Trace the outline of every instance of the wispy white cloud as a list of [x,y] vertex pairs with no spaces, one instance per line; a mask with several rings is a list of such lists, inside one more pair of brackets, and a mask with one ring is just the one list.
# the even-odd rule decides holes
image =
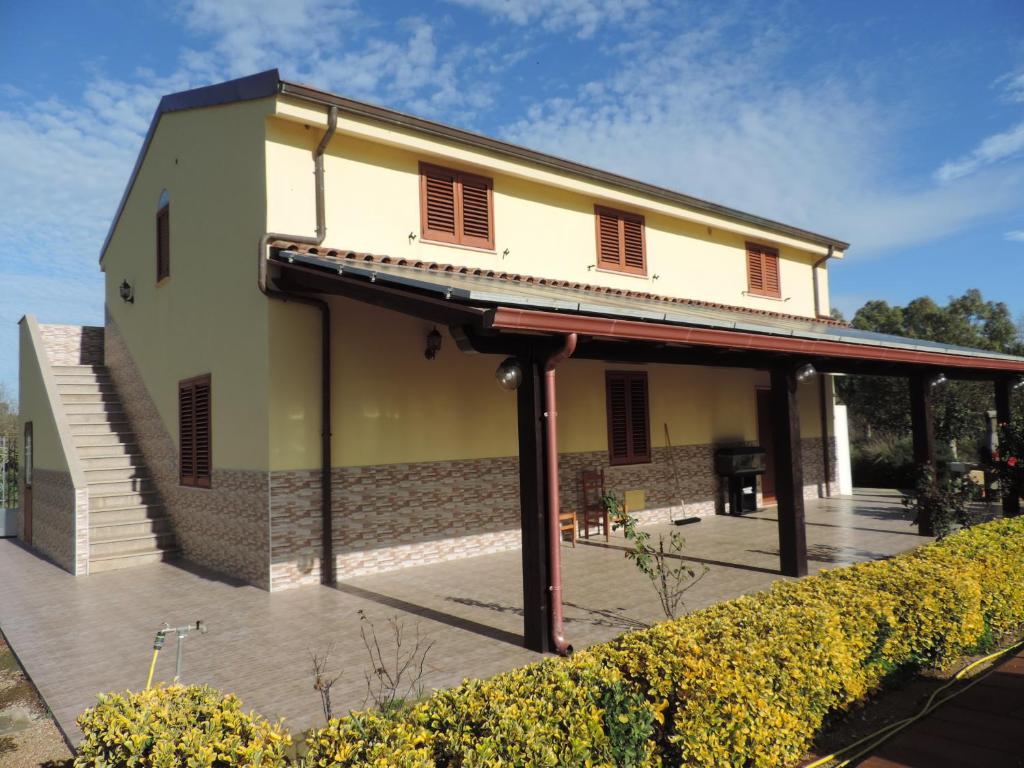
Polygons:
[[1006,232],[1004,236],[1006,240],[1014,242],[1024,242],[1024,230],[1012,230],[1007,232]]
[[963,157],[943,164],[936,172],[935,176],[937,180],[944,183],[963,178],[998,162],[1020,157],[1024,152],[1024,120],[1008,130],[987,137],[979,143],[977,147]]
[[716,201],[851,240],[859,255],[933,240],[1018,204],[1024,192],[1024,167],[978,167],[970,179],[966,173],[941,185],[928,178],[894,181],[890,169],[909,130],[905,118],[832,73],[799,80],[783,76],[788,55],[796,43],[782,25],[768,23],[752,32],[739,14],[722,12],[700,19],[689,16],[682,31],[649,36],[641,46],[623,42],[630,52],[609,77],[589,82],[571,96],[538,100],[505,134],[508,138]]
[[544,29],[550,32],[573,30],[579,38],[589,38],[602,26],[617,25],[629,20],[649,6],[648,0],[449,0],[457,5],[481,11],[501,21],[510,22],[519,26],[538,24]]

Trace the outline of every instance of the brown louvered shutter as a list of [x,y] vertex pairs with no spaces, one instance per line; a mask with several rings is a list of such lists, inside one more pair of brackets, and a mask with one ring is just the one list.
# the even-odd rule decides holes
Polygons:
[[205,487],[210,487],[212,470],[211,421],[211,387],[209,374],[179,382],[179,447],[180,481],[182,485]]
[[630,375],[628,380],[629,394],[630,455],[634,462],[649,461],[650,457],[648,398],[647,376],[644,372]]
[[211,474],[211,415],[210,402],[211,396],[209,378],[195,383],[194,400],[195,468],[195,482],[198,486],[209,487]]
[[623,238],[623,267],[625,271],[641,274],[645,273],[644,223],[642,218],[625,215],[622,218]]
[[170,245],[169,222],[169,205],[165,205],[157,212],[156,221],[156,234],[157,278],[158,282],[170,275]]
[[461,193],[461,236],[460,243],[490,249],[494,248],[493,225],[491,210],[492,192],[490,179],[462,174],[458,178],[458,183]]
[[647,374],[643,372],[616,372],[608,371],[606,376],[609,446],[609,464],[628,464],[649,462],[651,454],[649,420]]
[[179,453],[180,481],[182,485],[195,485],[195,440],[194,417],[194,388],[189,382],[180,382],[179,387]]
[[596,210],[597,223],[598,253],[598,266],[617,270],[621,265],[620,255],[621,251],[621,244],[619,222],[618,217],[612,213],[603,209]]
[[749,293],[768,297],[781,298],[781,285],[779,275],[779,255],[776,249],[753,243],[747,243],[747,257],[748,289]]
[[627,463],[629,459],[629,441],[628,436],[629,426],[627,416],[627,386],[625,378],[621,375],[609,372],[606,378],[610,464]]
[[421,216],[423,237],[444,242],[458,242],[456,189],[456,176],[453,172],[433,166],[421,164]]
[[635,274],[646,275],[644,217],[595,205],[595,211],[598,267]]

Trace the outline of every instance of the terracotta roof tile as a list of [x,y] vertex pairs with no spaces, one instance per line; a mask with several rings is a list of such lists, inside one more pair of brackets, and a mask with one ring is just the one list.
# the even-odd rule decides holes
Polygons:
[[[734,312],[753,316],[813,322],[813,318],[785,313],[693,299],[661,295],[648,292],[635,291],[557,279],[548,278],[433,262],[406,259],[349,250],[300,244],[284,240],[270,242],[271,249],[295,252],[334,259],[369,262],[409,267],[431,271],[441,271],[556,287],[580,290],[601,294],[629,298],[636,298],[689,306]],[[817,322],[834,326],[847,327],[848,323],[830,318],[818,318]]]

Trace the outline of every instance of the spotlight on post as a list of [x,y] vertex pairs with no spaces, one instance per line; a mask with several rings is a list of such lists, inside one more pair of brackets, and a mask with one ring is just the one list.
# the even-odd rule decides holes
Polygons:
[[947,382],[947,376],[943,373],[938,373],[931,381],[929,386],[933,389],[942,385]]
[[520,386],[523,376],[522,370],[517,360],[513,357],[508,357],[498,367],[495,374],[498,384],[503,388],[507,390],[516,390]]
[[797,382],[801,383],[808,380],[816,375],[817,371],[812,364],[808,363],[801,366],[796,370],[796,378]]

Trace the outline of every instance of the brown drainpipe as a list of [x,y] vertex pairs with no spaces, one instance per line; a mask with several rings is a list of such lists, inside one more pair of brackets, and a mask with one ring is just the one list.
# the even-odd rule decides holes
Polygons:
[[571,655],[574,650],[563,635],[563,611],[561,591],[560,534],[560,507],[558,469],[557,412],[556,380],[555,369],[559,363],[572,355],[576,347],[577,333],[570,333],[565,336],[564,346],[548,358],[544,365],[545,387],[545,414],[547,421],[546,444],[548,484],[548,517],[549,569],[551,604],[551,640],[557,653],[564,656]]
[[337,106],[330,106],[328,113],[328,127],[314,152],[316,232],[315,237],[267,232],[260,239],[258,247],[258,289],[269,298],[305,304],[320,309],[321,319],[321,507],[322,528],[321,583],[331,584],[335,581],[333,547],[332,486],[331,480],[332,458],[331,433],[331,362],[330,309],[327,302],[319,298],[267,288],[267,275],[268,243],[273,240],[282,240],[311,245],[321,245],[326,236],[323,154],[337,127]]

